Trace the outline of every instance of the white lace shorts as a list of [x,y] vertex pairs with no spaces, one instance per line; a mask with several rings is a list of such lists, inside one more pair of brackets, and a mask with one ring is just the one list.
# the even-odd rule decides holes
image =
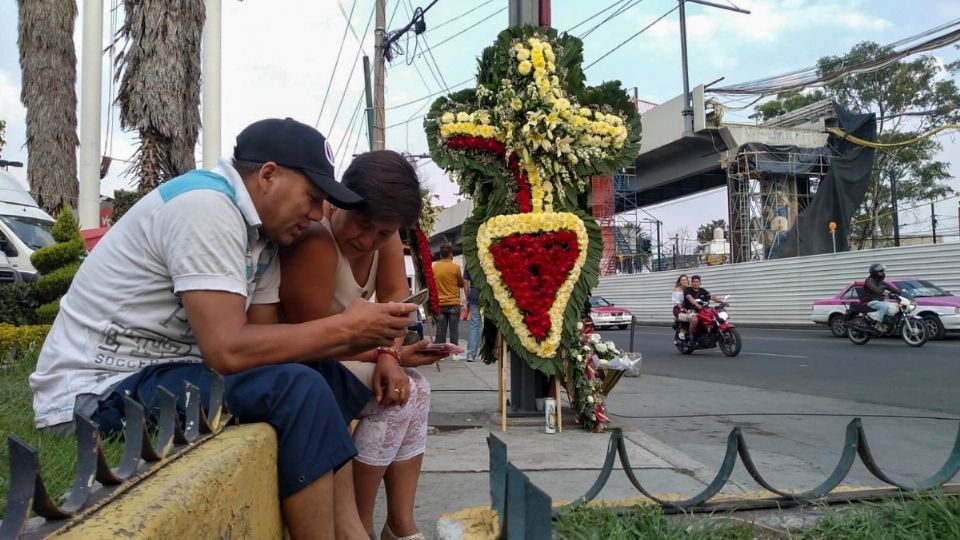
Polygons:
[[[427,425],[430,401],[430,384],[417,369],[407,368],[405,370],[410,379],[410,399],[402,406],[393,405],[384,407],[374,400],[369,401],[360,414],[360,419],[353,433],[353,439],[358,451],[357,460],[371,466],[387,466],[396,461],[403,461],[424,453],[426,445]],[[362,382],[369,385],[371,381],[364,377],[359,377]],[[355,362],[344,362],[344,364],[355,364]]]

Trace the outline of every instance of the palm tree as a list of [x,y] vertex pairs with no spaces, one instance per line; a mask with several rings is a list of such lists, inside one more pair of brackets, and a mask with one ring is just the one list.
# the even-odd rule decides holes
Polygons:
[[77,61],[73,38],[74,26],[77,14],[77,0],[18,0],[19,19],[18,26],[18,43],[22,73],[21,101],[26,108],[26,142],[28,154],[27,172],[32,196],[45,211],[56,214],[63,206],[77,206],[78,188],[76,149],[78,145],[77,126],[76,67]]
[[200,126],[200,79],[201,73],[200,50],[205,11],[203,0],[124,0],[125,21],[117,36],[126,43],[126,49],[117,56],[115,76],[121,83],[117,99],[120,109],[121,127],[126,130],[137,130],[140,144],[130,170],[139,180],[139,190],[151,189],[166,180],[195,168],[195,148]]

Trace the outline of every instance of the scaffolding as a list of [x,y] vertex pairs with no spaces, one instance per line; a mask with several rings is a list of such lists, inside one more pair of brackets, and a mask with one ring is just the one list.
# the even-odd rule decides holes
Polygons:
[[744,145],[727,168],[727,182],[730,231],[731,263],[767,259],[776,247],[787,240],[788,234],[794,233],[798,215],[804,211],[816,192],[820,181],[829,168],[829,156],[819,148],[806,148],[794,147],[781,151],[781,147],[759,149]]
[[[592,182],[593,215],[602,229],[604,248],[601,263],[601,275],[628,274],[650,271],[653,262],[652,251],[660,251],[654,240],[659,241],[658,219],[641,219],[637,192],[633,190],[634,176],[632,168],[627,168],[609,177],[593,177]],[[649,241],[650,253],[642,248]]]

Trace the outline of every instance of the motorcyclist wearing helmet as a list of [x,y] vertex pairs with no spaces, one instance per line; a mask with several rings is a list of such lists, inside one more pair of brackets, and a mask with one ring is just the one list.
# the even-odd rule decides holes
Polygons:
[[889,314],[893,316],[896,307],[885,300],[892,294],[898,291],[885,281],[885,266],[881,263],[874,263],[869,268],[869,275],[864,284],[864,290],[863,301],[872,309],[868,313],[868,317],[874,321],[880,328],[883,332],[882,324],[885,316]]

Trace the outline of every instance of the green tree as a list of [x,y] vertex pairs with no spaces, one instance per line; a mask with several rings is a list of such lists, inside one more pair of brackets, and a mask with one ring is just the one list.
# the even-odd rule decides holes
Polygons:
[[713,238],[714,229],[718,227],[722,229],[726,236],[727,224],[724,219],[717,219],[701,225],[697,231],[697,240],[701,245],[710,242]]
[[18,0],[18,42],[22,80],[20,99],[26,109],[27,174],[32,196],[43,209],[55,215],[63,206],[76,205],[78,198],[78,187],[76,149],[79,143],[77,134],[76,57],[74,42],[74,23],[77,16],[77,2],[73,0]]
[[5,145],[5,140],[4,138],[6,123],[4,120],[0,120],[0,155],[2,155],[2,152]]
[[117,59],[116,77],[120,82],[117,103],[120,109],[121,127],[126,130],[137,130],[139,145],[130,171],[139,178],[138,191],[150,190],[165,181],[195,168],[195,149],[200,127],[200,77],[201,73],[200,50],[205,11],[203,0],[183,0],[173,3],[162,0],[124,0],[125,21],[117,36],[126,42],[126,48]]
[[800,90],[793,90],[784,92],[777,94],[776,98],[765,102],[759,105],[756,110],[760,115],[762,121],[767,121],[792,111],[820,101],[827,98],[823,91],[818,89],[812,92],[804,92]]
[[57,242],[35,251],[31,256],[31,262],[42,275],[33,285],[33,294],[40,305],[36,310],[39,322],[48,324],[53,322],[59,310],[60,297],[66,293],[82,261],[85,251],[85,243],[79,232],[78,222],[70,207],[64,207],[51,230],[51,234]]
[[[955,81],[943,77],[946,71],[933,57],[924,55],[911,60],[899,60],[872,72],[844,76],[825,85],[824,95],[853,111],[876,113],[878,143],[896,143],[908,141],[937,127],[960,120],[960,112],[957,107],[960,97]],[[880,240],[892,234],[894,219],[891,197],[891,184],[897,183],[898,208],[951,195],[954,191],[947,182],[950,178],[949,165],[934,159],[942,144],[932,138],[901,147],[877,150],[869,186],[862,206],[852,220],[850,243],[854,248],[877,247]],[[893,50],[872,42],[861,42],[842,57],[824,56],[818,63],[820,76],[827,76],[844,70],[851,66],[883,57]],[[787,99],[780,102],[786,113],[807,103]],[[960,70],[959,63],[952,68]]]

